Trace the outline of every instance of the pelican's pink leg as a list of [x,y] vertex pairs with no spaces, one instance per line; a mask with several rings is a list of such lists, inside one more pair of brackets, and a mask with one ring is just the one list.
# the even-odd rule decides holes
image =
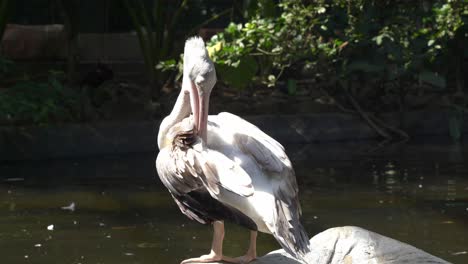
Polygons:
[[212,245],[211,251],[209,254],[201,256],[198,258],[192,258],[182,261],[181,264],[192,263],[204,263],[215,262],[220,261],[224,259],[222,254],[224,234],[224,223],[221,221],[216,221],[214,222],[213,223],[213,229],[214,229]]
[[249,248],[247,252],[244,256],[234,258],[223,256],[222,252],[223,248],[224,230],[224,223],[221,221],[215,221],[213,224],[214,233],[213,236],[212,247],[210,253],[206,255],[203,255],[197,258],[192,258],[182,261],[181,264],[196,263],[204,263],[217,262],[222,260],[230,263],[234,263],[245,264],[255,260],[257,256],[256,251],[256,247],[257,231],[251,231],[250,236],[250,243]]
[[240,264],[249,263],[254,260],[255,260],[257,256],[256,247],[257,231],[251,231],[250,234],[250,243],[249,248],[247,252],[244,256],[233,258],[224,257],[223,260],[227,261],[231,263],[238,263]]

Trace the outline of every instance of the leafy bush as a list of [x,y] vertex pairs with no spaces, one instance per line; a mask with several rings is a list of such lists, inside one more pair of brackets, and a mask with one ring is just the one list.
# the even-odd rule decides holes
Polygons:
[[[290,94],[296,91],[296,79],[308,80],[311,88],[319,89],[327,96],[331,96],[341,109],[360,113],[371,122],[370,112],[399,111],[435,103],[449,105],[456,104],[457,109],[465,107],[468,103],[464,94],[465,73],[464,62],[468,59],[467,44],[468,6],[464,0],[405,1],[383,0],[279,0],[279,16],[265,15],[261,8],[268,0],[259,2],[259,7],[246,23],[231,23],[223,32],[216,35],[207,43],[209,53],[216,65],[220,80],[235,88],[242,89],[250,85],[262,85],[275,86],[279,80],[285,83]],[[452,94],[457,95],[457,100],[452,99]]]
[[[162,83],[165,77],[159,69],[174,66],[170,60],[161,66],[156,65],[162,60],[165,60],[180,52],[183,48],[183,42],[177,42],[176,39],[184,39],[187,35],[191,35],[204,25],[216,20],[232,11],[232,8],[217,12],[216,8],[210,8],[204,7],[204,1],[191,1],[185,0],[173,1],[151,0],[147,1],[143,0],[123,0],[124,5],[130,15],[132,23],[137,34],[139,41],[151,87],[150,96],[158,97]],[[195,26],[188,22],[190,12],[196,14],[195,17],[208,17]]]
[[[315,1],[283,0],[279,2],[280,16],[265,16],[260,9],[245,23],[232,23],[222,32],[213,37],[207,45],[210,55],[216,64],[221,80],[237,88],[242,88],[252,83],[263,83],[271,86],[287,72],[287,78],[352,79],[363,79],[372,84],[382,84],[398,80],[403,80],[411,83],[424,82],[436,89],[444,89],[447,85],[447,56],[457,51],[450,46],[451,42],[467,40],[462,32],[466,27],[468,8],[461,0],[423,2],[379,0],[323,0]],[[173,62],[169,66],[175,67]]]
[[305,59],[316,62],[327,62],[340,67],[342,73],[358,71],[371,72],[389,70],[386,63],[395,64],[403,69],[394,69],[387,74],[396,74],[411,68],[420,69],[423,63],[432,63],[447,47],[448,42],[454,37],[458,29],[463,25],[462,16],[468,13],[467,7],[462,5],[462,1],[436,1],[433,5],[423,2],[423,8],[417,3],[402,1],[375,1],[365,0],[343,1],[315,1],[308,5],[296,0],[285,0],[280,2],[281,16],[277,18],[265,18],[257,16],[244,24],[232,24],[222,33],[214,37],[208,45],[215,47],[222,45],[214,57],[217,63],[236,67],[244,56],[260,56],[260,60],[267,61],[259,64],[266,68],[265,72],[260,71],[259,74],[268,73],[270,69],[281,70]]
[[33,80],[26,76],[19,80],[11,87],[0,89],[0,123],[5,124],[18,124],[29,123],[40,124],[47,123],[51,121],[63,121],[73,119],[73,107],[77,104],[76,100],[77,96],[73,91],[64,87],[61,82],[64,74],[62,72],[50,71],[46,81],[41,81]]

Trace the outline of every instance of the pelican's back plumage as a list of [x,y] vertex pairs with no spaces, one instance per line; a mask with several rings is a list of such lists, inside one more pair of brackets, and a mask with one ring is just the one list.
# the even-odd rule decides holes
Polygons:
[[[215,149],[238,163],[249,175],[252,181],[256,194],[251,197],[247,198],[254,212],[250,211],[250,217],[256,221],[260,231],[271,233],[286,251],[290,254],[304,260],[306,255],[310,252],[308,236],[300,221],[301,215],[301,209],[298,197],[298,188],[294,171],[282,145],[259,129],[258,127],[235,115],[225,112],[217,115],[209,116],[208,131],[208,148]],[[269,230],[262,230],[261,226],[265,227]]]

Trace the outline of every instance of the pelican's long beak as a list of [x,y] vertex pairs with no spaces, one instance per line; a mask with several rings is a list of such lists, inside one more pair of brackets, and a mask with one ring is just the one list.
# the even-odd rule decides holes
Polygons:
[[197,88],[196,84],[188,77],[184,77],[182,87],[190,92],[190,102],[194,120],[198,135],[206,142],[207,138],[207,125],[209,105],[209,100],[210,94],[202,91],[202,90]]
[[189,92],[190,98],[190,104],[194,120],[195,126],[196,129],[199,130],[199,126],[198,122],[199,118],[199,98],[197,89],[195,84],[191,79],[184,75],[182,85],[182,89]]
[[207,125],[208,117],[209,103],[210,93],[204,92],[198,94],[199,98],[198,97],[199,106],[198,133],[201,138],[206,142],[207,140]]

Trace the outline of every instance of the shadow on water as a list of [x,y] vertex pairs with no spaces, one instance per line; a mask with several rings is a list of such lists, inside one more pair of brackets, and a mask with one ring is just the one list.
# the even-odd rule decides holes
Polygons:
[[[165,189],[155,177],[154,154],[133,154],[119,157],[97,157],[86,159],[18,162],[0,164],[0,246],[3,263],[173,263],[182,259],[206,253],[211,243],[211,229],[192,222],[181,214]],[[286,148],[296,169],[304,213],[303,222],[311,235],[335,226],[356,225],[411,244],[454,263],[468,263],[468,176],[467,147],[442,144],[430,144],[420,143],[377,149],[374,143],[337,144],[291,145]],[[241,255],[247,247],[248,231],[228,223],[225,246],[226,254]],[[269,235],[260,235],[259,240],[259,253],[264,254],[279,247]]]

